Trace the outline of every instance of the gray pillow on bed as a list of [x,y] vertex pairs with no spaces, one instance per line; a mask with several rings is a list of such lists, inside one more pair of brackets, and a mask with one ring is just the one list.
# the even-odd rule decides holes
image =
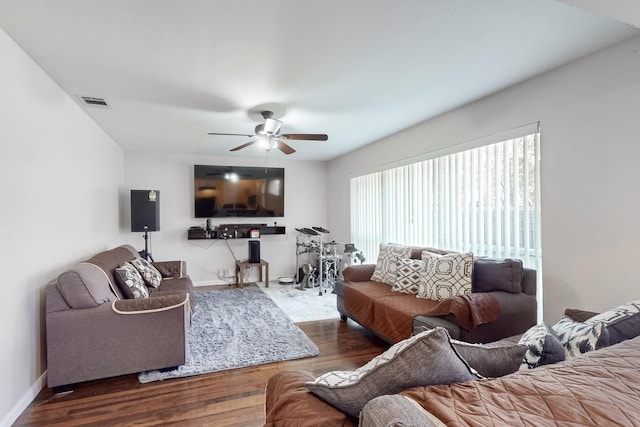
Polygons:
[[487,377],[500,377],[517,371],[521,366],[524,356],[528,349],[527,345],[521,344],[506,345],[493,347],[481,344],[472,344],[465,342],[451,339],[452,343],[457,352],[469,363],[469,365],[481,375]]
[[454,349],[447,331],[443,328],[437,328],[419,334],[398,343],[360,368],[353,371],[335,371],[327,373],[305,384],[308,389],[333,406],[352,416],[357,417],[363,406],[370,400],[379,396],[398,393],[410,387],[461,382],[481,378]]

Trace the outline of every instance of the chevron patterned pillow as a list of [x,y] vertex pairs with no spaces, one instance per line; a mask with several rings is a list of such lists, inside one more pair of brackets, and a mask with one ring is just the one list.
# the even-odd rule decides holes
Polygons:
[[420,283],[423,279],[424,271],[425,273],[423,260],[403,258],[399,260],[395,281],[392,287],[392,291],[401,293],[417,295]]

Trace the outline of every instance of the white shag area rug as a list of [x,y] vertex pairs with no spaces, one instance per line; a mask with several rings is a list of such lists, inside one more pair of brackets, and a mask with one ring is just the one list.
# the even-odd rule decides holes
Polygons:
[[319,288],[308,288],[304,290],[297,289],[294,284],[283,285],[276,281],[270,283],[267,289],[262,282],[257,285],[290,317],[295,323],[322,320],[331,319],[339,319],[339,314],[336,304],[336,295],[332,293],[332,289],[328,289],[319,296]]
[[303,358],[318,355],[319,351],[317,347],[267,295],[259,287],[244,287],[246,288],[212,291],[201,291],[197,293],[198,303],[198,310],[188,331],[188,350],[186,363],[174,370],[165,372],[155,370],[139,373],[139,382],[144,383],[171,378],[184,377],[279,361]]

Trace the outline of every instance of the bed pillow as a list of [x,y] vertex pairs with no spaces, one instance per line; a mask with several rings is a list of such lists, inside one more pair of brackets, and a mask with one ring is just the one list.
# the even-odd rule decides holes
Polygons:
[[635,300],[619,306],[596,315],[588,319],[583,323],[593,324],[598,322],[602,322],[608,334],[609,342],[609,346],[640,335],[640,300]]
[[500,377],[515,372],[520,368],[524,356],[528,349],[526,345],[520,344],[506,345],[493,347],[481,344],[473,344],[452,339],[451,342],[456,350],[469,364],[474,369],[481,375],[485,377]]
[[128,262],[125,263],[115,269],[115,276],[126,298],[131,299],[148,298],[149,294],[148,290],[144,282],[142,277],[136,268]]
[[404,258],[399,260],[396,278],[391,290],[395,292],[417,295],[420,283],[423,279],[424,269],[424,262],[419,259]]
[[467,253],[457,253],[442,255],[437,254],[426,251],[422,251],[422,259],[425,263],[425,267],[424,279],[420,284],[417,297],[434,300],[444,300],[459,295],[470,294],[472,290],[473,255],[471,252]]
[[443,328],[436,328],[397,343],[362,367],[353,371],[337,371],[329,372],[305,384],[309,390],[330,404],[353,417],[357,417],[363,406],[370,400],[379,396],[398,393],[410,387],[453,383],[481,378],[454,349],[447,331]]
[[605,347],[609,344],[608,333],[602,322],[575,322],[567,316],[563,316],[557,323],[553,325],[553,329],[556,333],[560,341],[566,349],[567,355],[572,357],[584,353]]
[[554,330],[546,323],[541,323],[532,327],[523,334],[518,343],[525,345],[527,348],[522,361],[523,368],[532,369],[539,366],[556,363],[565,360],[566,356],[565,347],[560,341]]
[[371,278],[371,280],[392,285],[395,283],[399,260],[405,258],[409,258],[411,251],[410,247],[398,245],[380,244],[378,257],[375,269]]

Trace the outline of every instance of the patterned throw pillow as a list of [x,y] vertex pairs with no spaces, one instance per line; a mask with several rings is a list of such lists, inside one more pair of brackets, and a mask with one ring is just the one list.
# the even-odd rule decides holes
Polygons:
[[424,269],[424,262],[421,260],[404,258],[399,260],[397,272],[395,281],[392,287],[392,291],[402,293],[417,295],[420,283],[423,279]]
[[146,285],[156,288],[160,286],[162,279],[162,275],[150,262],[145,259],[141,258],[135,258],[129,262],[138,270],[141,275]]
[[532,327],[523,334],[518,343],[523,344],[527,346],[527,350],[522,361],[523,367],[530,369],[543,365],[552,364],[565,360],[566,356],[565,352],[565,348],[558,338],[554,330],[545,323],[541,323]]
[[608,346],[608,334],[602,322],[585,323],[579,322],[575,322],[567,316],[563,316],[553,327],[560,341],[564,346],[568,356],[574,356],[604,347]]
[[145,284],[142,277],[138,271],[132,264],[125,262],[123,265],[115,269],[115,275],[125,296],[130,299],[149,298],[149,293]]
[[382,244],[380,244],[379,254],[375,269],[370,280],[392,285],[394,284],[399,260],[405,258],[409,258],[411,253],[411,248],[406,246]]
[[625,340],[633,338],[640,335],[640,300],[635,300],[606,311],[588,319],[584,323],[592,324],[602,322],[609,335],[609,346]]
[[309,390],[327,402],[351,416],[357,417],[363,406],[370,400],[381,395],[394,394],[411,387],[459,382],[481,378],[453,348],[447,331],[443,328],[437,328],[416,335],[413,337],[395,344],[386,351],[355,371],[336,371],[327,373],[305,384]]
[[437,254],[426,251],[422,251],[422,259],[425,263],[425,280],[421,281],[417,297],[434,300],[443,300],[457,295],[470,294],[472,290],[473,253],[458,253],[442,255]]

